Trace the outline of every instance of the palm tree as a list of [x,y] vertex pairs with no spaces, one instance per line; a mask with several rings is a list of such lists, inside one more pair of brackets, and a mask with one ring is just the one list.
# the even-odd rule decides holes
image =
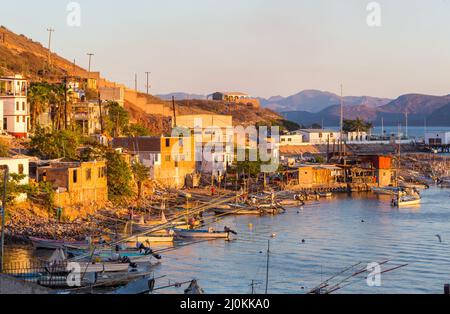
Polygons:
[[48,108],[50,91],[51,89],[50,85],[46,83],[39,83],[31,85],[28,94],[28,99],[30,106],[30,117],[31,129],[35,131],[38,120],[39,115],[46,111]]

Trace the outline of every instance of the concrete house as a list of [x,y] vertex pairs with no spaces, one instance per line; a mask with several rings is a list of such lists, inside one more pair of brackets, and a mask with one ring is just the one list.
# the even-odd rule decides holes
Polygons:
[[137,157],[142,164],[150,168],[150,177],[165,186],[179,188],[185,185],[186,176],[195,172],[195,149],[193,137],[189,137],[189,140],[181,137],[163,137],[130,137],[114,138],[112,144],[114,148],[122,148],[129,152],[133,156]]
[[341,139],[341,133],[338,131],[322,129],[300,129],[300,130],[293,132],[299,135],[302,135],[303,139],[303,142],[313,144],[325,144],[329,142],[327,141],[333,142]]
[[2,129],[12,135],[19,138],[23,138],[28,136],[30,118],[29,107],[27,100],[27,81],[20,75],[17,75],[9,77],[0,77],[0,109],[2,121]]
[[42,181],[51,182],[57,193],[55,200],[56,205],[62,207],[70,205],[103,205],[108,199],[107,174],[106,161],[93,161],[91,162],[58,162],[52,163],[48,166],[40,167],[37,170],[37,180]]
[[[16,157],[4,157],[0,158],[0,165],[4,166],[4,165],[8,166],[9,173],[12,174],[24,175],[23,179],[18,183],[23,184],[29,184],[29,157],[24,157],[18,156]],[[16,202],[21,202],[26,200],[27,196],[26,194],[21,194],[16,198]]]

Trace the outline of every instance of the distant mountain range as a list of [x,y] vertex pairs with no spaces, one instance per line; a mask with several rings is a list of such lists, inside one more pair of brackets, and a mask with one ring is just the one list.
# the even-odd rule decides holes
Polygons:
[[[408,117],[408,124],[412,126],[423,126],[425,123],[430,126],[450,126],[450,95],[436,96],[417,94],[407,94],[400,97],[383,105],[376,106],[365,103],[361,104],[347,104],[345,101],[344,112],[344,118],[349,119],[354,119],[359,118],[370,121],[376,125],[381,125],[382,119],[385,126],[397,126],[400,122],[403,126],[406,122],[406,113]],[[318,112],[300,111],[285,111],[281,113],[285,118],[303,125],[310,125],[313,123],[323,124],[329,126],[338,126],[340,119],[340,105],[332,105]]]
[[[349,119],[360,118],[371,122],[378,126],[383,121],[386,126],[396,126],[400,123],[404,126],[407,112],[408,116],[408,123],[412,126],[423,126],[425,123],[430,126],[450,126],[450,95],[438,96],[419,94],[405,94],[394,100],[385,98],[366,96],[347,96],[343,98],[344,104],[344,118]],[[259,97],[262,106],[280,113],[287,119],[306,126],[316,123],[328,126],[339,126],[341,97],[330,92],[315,90],[305,90],[287,97],[279,96],[274,96],[266,99]],[[164,95],[156,95],[160,98],[170,100],[174,95],[176,99],[206,99],[205,95],[182,93],[172,93]]]
[[[305,90],[289,97],[275,96],[268,99],[259,98],[262,105],[268,108],[279,112],[296,111],[305,111],[313,113],[317,113],[331,106],[340,104],[341,100],[340,96],[332,93],[316,90]],[[351,106],[364,105],[371,108],[379,107],[388,103],[392,100],[389,99],[364,96],[348,96],[343,98],[346,105]]]

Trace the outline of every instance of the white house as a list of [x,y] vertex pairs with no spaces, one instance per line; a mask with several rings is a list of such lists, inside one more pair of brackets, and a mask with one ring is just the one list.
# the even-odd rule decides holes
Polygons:
[[449,145],[450,143],[450,132],[448,131],[437,131],[431,132],[431,131],[425,133],[425,144],[428,145]]
[[369,136],[367,132],[360,132],[354,131],[356,132],[348,132],[344,134],[344,138],[347,142],[351,143],[356,142],[365,142],[369,140]]
[[[6,165],[7,167],[8,165],[9,173],[12,174],[24,175],[23,179],[20,180],[20,184],[29,184],[29,157],[0,157],[0,165],[2,166]],[[26,194],[21,194],[16,198],[16,202],[26,201],[27,196]]]
[[338,131],[322,129],[300,129],[300,130],[293,132],[300,135],[302,135],[302,141],[306,143],[315,144],[324,144],[328,143],[328,141],[331,143],[340,139],[342,134]]
[[27,100],[27,81],[20,75],[16,75],[12,77],[0,77],[0,100],[3,104],[2,116],[3,126],[3,130],[16,137],[28,137],[28,129],[30,117],[29,114],[29,108]]
[[292,146],[301,145],[303,142],[303,136],[299,134],[291,134],[287,135],[280,135],[280,146]]

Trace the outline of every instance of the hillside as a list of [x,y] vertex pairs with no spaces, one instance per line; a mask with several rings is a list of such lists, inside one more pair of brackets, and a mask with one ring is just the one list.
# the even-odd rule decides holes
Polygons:
[[[313,113],[317,113],[329,107],[337,105],[341,103],[341,97],[335,94],[328,92],[316,90],[305,90],[289,97],[275,96],[268,99],[260,98],[260,101],[263,106],[279,112],[296,111],[305,111]],[[349,106],[356,106],[363,105],[369,108],[375,108],[386,104],[391,101],[388,99],[365,96],[346,96],[344,99],[345,104]]]
[[87,77],[87,71],[80,67],[54,53],[51,54],[52,67],[48,67],[48,49],[44,47],[41,43],[32,40],[23,35],[18,35],[3,26],[0,26],[0,75],[8,75],[21,74],[33,81],[39,81],[44,80],[51,81],[59,78],[66,74]]
[[[398,123],[405,124],[405,113],[408,113],[408,123],[412,126],[423,126],[426,119],[428,125],[433,126],[450,126],[450,95],[438,96],[415,94],[403,95],[383,106],[374,107],[366,105],[350,106],[345,103],[344,112],[344,118],[349,119],[361,118],[372,122],[376,125],[380,125],[383,119],[385,126],[396,126]],[[282,113],[286,118],[301,124],[309,125],[313,123],[319,123],[323,120],[325,125],[332,126],[338,126],[340,119],[340,105],[334,105],[315,113],[300,111],[290,111]]]
[[[64,75],[72,75],[86,78],[89,74],[86,70],[76,65],[72,62],[54,53],[51,54],[51,66],[48,65],[48,49],[41,44],[30,39],[23,35],[18,35],[2,26],[0,30],[0,75],[8,75],[21,74],[30,81],[45,81],[54,82],[61,81]],[[132,122],[143,124],[153,134],[169,133],[173,112],[171,102],[165,101],[158,97],[138,92],[127,88],[125,92],[125,107],[130,114]],[[193,114],[197,113],[228,114],[233,115],[236,124],[275,123],[290,126],[280,115],[268,109],[254,109],[244,105],[227,104],[222,102],[215,102],[203,100],[176,101],[177,114]],[[121,83],[110,82],[101,78],[101,85],[116,85]],[[166,95],[168,99],[173,95]]]

